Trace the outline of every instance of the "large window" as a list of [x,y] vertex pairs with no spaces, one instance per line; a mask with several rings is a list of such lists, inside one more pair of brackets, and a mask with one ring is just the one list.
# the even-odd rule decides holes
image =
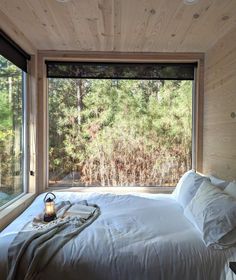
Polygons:
[[[168,79],[153,77],[142,79],[129,79],[138,72],[127,71],[129,77],[123,77],[124,73],[119,70],[119,78],[105,79],[97,77],[93,78],[98,72],[94,71],[89,77],[76,78],[76,65],[72,65],[69,70],[64,67],[61,72],[55,65],[48,69],[49,74],[48,85],[49,125],[49,185],[55,186],[174,186],[184,172],[192,167],[192,97],[193,79],[186,73],[166,71],[158,72],[158,75],[180,75],[179,79]],[[87,76],[86,67],[81,69],[80,74]],[[72,78],[67,77],[69,71],[73,73]]]
[[13,41],[0,29],[0,208],[4,207],[26,191],[27,187],[27,158],[26,154],[27,146],[27,131],[26,126],[27,112],[25,104],[26,104],[26,81],[27,63],[30,57],[25,51]]
[[23,107],[24,101],[24,72],[19,68],[4,57],[0,55],[0,207],[20,194],[24,192],[24,128],[24,118]]

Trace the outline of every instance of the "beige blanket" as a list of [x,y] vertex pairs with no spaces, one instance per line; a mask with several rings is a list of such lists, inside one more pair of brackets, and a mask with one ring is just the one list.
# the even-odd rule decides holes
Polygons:
[[96,205],[90,205],[85,201],[72,204],[68,201],[62,202],[57,206],[57,219],[49,223],[43,223],[43,213],[34,218],[34,220],[26,225],[18,234],[11,244],[8,251],[8,275],[7,280],[35,280],[40,279],[40,273],[58,251],[62,247],[73,238],[78,235],[81,231],[93,222],[100,214],[100,208]]

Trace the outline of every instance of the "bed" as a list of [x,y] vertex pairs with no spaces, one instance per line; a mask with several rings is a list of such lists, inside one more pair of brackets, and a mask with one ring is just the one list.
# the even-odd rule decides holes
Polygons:
[[[37,279],[66,279],[70,280],[77,279],[99,279],[103,280],[107,279],[118,280],[126,279],[145,280],[157,279],[161,280],[176,279],[216,280],[235,279],[229,267],[229,260],[236,260],[236,248],[232,247],[225,250],[217,250],[206,247],[199,232],[183,214],[183,208],[172,195],[164,194],[151,195],[143,194],[122,195],[87,193],[56,192],[57,201],[64,200],[74,201],[86,199],[90,203],[99,205],[102,214],[87,228],[61,248],[45,269],[39,274]],[[43,209],[43,199],[45,194],[40,194],[29,208],[0,233],[0,280],[7,280],[7,268],[8,248],[18,231],[37,214]]]

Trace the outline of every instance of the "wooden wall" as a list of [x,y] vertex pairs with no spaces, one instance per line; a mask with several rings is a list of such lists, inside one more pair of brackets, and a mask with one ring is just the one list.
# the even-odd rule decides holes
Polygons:
[[210,50],[206,52],[205,61],[205,81],[204,104],[203,155],[203,172],[207,174],[211,173],[225,179],[231,180],[236,179],[236,27],[216,43]]

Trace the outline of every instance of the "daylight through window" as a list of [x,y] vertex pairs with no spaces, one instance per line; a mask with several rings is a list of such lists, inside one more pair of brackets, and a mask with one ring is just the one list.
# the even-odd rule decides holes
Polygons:
[[19,195],[24,192],[24,174],[25,170],[24,165],[24,97],[24,73],[21,69],[4,57],[0,55],[0,207],[4,205]]
[[129,79],[105,78],[66,78],[48,77],[49,133],[49,184],[53,186],[66,186],[70,185],[81,186],[175,186],[181,175],[192,167],[192,89],[193,79],[146,79]]

